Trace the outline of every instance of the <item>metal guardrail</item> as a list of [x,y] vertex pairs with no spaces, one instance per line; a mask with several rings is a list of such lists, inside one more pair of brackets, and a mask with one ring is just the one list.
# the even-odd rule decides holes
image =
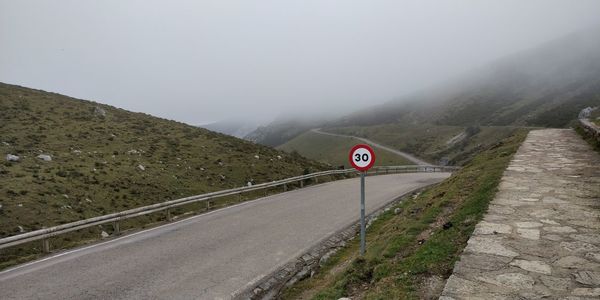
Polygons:
[[[91,218],[47,228],[37,230],[26,233],[0,239],[0,249],[19,245],[38,240],[43,240],[42,248],[44,252],[49,252],[49,244],[48,239],[58,235],[107,223],[113,223],[115,233],[119,235],[119,221],[160,211],[167,210],[167,220],[171,222],[170,209],[187,204],[206,201],[208,209],[210,204],[211,199],[240,194],[257,190],[282,186],[285,192],[289,183],[300,182],[300,187],[303,187],[305,180],[310,179],[317,181],[317,177],[334,175],[358,173],[355,169],[339,169],[319,172],[280,180],[271,182],[236,188],[214,192],[172,200],[115,213]],[[442,166],[435,166],[411,165],[409,166],[398,166],[376,167],[369,171],[366,175],[379,175],[399,173],[426,172],[451,172],[459,169],[458,167]]]

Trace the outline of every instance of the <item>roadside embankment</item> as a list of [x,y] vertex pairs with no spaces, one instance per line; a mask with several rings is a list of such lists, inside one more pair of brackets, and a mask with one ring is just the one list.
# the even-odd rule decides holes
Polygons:
[[439,297],[445,284],[445,279],[451,274],[454,264],[462,252],[476,225],[486,212],[489,202],[493,199],[502,176],[512,156],[526,136],[526,130],[519,130],[513,135],[497,143],[476,156],[458,172],[440,184],[422,193],[413,199],[400,203],[381,215],[372,224],[367,232],[367,254],[363,257],[358,257],[358,240],[353,240],[335,254],[312,276],[289,287],[279,296],[283,299],[338,299],[344,297],[360,299],[433,299]]

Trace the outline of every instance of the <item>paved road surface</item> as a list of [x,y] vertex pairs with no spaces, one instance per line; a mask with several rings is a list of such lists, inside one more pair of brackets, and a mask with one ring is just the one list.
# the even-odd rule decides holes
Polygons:
[[[359,179],[349,179],[305,188],[245,203],[99,244],[61,254],[0,273],[0,299],[226,299],[232,295],[298,256],[326,237],[356,221],[359,215]],[[415,173],[367,177],[367,212],[373,211],[399,196],[414,189],[440,181],[447,177],[449,173]]]
[[418,165],[432,165],[425,161],[420,159],[415,156],[408,153],[397,150],[380,144],[368,139],[360,137],[347,135],[337,134],[322,131],[318,128],[310,130],[315,133],[326,135],[342,137],[348,137],[356,139],[366,143],[374,147],[379,148],[403,157],[412,162]]
[[503,177],[497,193],[483,221],[478,224],[451,276],[446,284],[441,300],[476,299],[600,299],[600,156],[572,130],[556,129],[532,130],[513,158]]

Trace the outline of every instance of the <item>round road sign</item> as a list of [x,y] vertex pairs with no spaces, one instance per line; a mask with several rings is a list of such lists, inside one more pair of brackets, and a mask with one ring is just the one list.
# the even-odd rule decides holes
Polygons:
[[350,152],[349,157],[350,164],[357,170],[363,172],[368,170],[374,165],[375,161],[375,154],[372,148],[365,144],[360,144],[353,147]]

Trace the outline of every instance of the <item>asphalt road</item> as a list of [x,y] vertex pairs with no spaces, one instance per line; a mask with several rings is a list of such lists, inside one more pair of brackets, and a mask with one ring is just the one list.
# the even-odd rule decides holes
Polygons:
[[343,137],[348,137],[356,139],[366,143],[374,147],[379,148],[403,157],[412,162],[418,165],[431,165],[431,164],[415,156],[405,152],[394,149],[365,138],[355,136],[339,134],[331,133],[322,131],[318,128],[310,130],[316,133],[325,135]]
[[[298,256],[323,239],[358,220],[359,214],[359,179],[349,179],[309,187],[259,199],[86,247],[65,252],[37,261],[0,272],[0,299],[222,299],[226,299]],[[371,212],[401,195],[417,188],[444,180],[450,173],[415,173],[366,177],[367,212]]]

